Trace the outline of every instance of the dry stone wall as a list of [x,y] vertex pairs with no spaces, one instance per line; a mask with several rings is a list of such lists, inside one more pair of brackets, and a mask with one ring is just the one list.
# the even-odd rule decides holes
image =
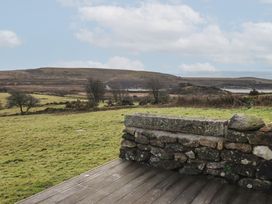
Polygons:
[[239,115],[234,115],[229,121],[209,120],[195,119],[139,114],[127,115],[125,118],[125,127],[120,150],[120,158],[130,160],[147,164],[151,166],[165,169],[178,171],[182,174],[194,175],[198,174],[219,177],[230,183],[235,183],[245,188],[270,191],[272,187],[272,125],[267,125],[260,119],[253,116]]

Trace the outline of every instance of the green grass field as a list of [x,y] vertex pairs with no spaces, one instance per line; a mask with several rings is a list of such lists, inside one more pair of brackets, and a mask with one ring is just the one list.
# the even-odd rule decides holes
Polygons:
[[[51,95],[35,94],[31,94],[31,95],[40,100],[39,105],[42,105],[38,107],[34,107],[29,111],[32,112],[39,111],[43,110],[47,108],[57,108],[59,109],[64,108],[65,105],[46,105],[46,104],[55,102],[56,103],[71,101],[74,101],[78,99],[79,98],[82,100],[84,100],[84,98],[79,96],[74,95],[70,96],[63,96],[65,97]],[[7,100],[6,100],[9,95],[8,93],[0,93],[0,103],[1,103],[3,107],[2,111],[0,108],[0,116],[3,115],[9,115],[19,113],[19,109],[17,107],[9,108],[10,109],[5,108]]]
[[137,112],[146,112],[159,114],[185,116],[206,118],[223,119],[229,119],[234,113],[243,112],[259,116],[265,119],[266,123],[272,121],[272,108],[236,109],[173,108],[151,108],[147,109],[139,108],[110,111],[106,111],[76,114],[62,115],[38,115],[20,116],[0,117],[0,203],[11,203],[27,197],[79,174],[104,163],[117,157],[123,124],[124,115]]

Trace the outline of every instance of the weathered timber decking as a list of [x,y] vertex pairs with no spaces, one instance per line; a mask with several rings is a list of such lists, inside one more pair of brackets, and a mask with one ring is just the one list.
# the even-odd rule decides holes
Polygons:
[[71,204],[76,203],[80,204],[105,203],[121,203],[126,204],[130,203],[145,204],[151,203],[160,204],[171,203],[190,204],[259,204],[272,203],[272,196],[261,192],[253,191],[242,189],[236,186],[220,183],[217,179],[194,176],[185,176],[175,172],[152,168],[132,162],[119,160],[115,160],[107,164],[78,176],[46,190],[20,202],[20,204],[49,203],[60,203]]

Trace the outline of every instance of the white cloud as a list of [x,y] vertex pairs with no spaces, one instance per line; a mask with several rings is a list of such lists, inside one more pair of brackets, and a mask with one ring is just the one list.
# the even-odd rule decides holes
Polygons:
[[203,72],[207,73],[208,72],[216,72],[217,70],[214,66],[209,63],[196,63],[194,64],[183,64],[179,66],[180,70],[183,72],[192,73]]
[[88,0],[55,0],[63,6],[66,7],[77,7],[83,5],[89,4],[92,3]]
[[261,3],[272,4],[272,0],[259,0]]
[[188,35],[196,29],[196,25],[201,25],[205,22],[200,15],[188,6],[184,5],[175,5],[156,3],[143,3],[139,6],[131,7],[126,7],[110,5],[88,6],[80,8],[79,11],[81,18],[84,21],[97,22],[97,27],[93,29],[82,29],[78,31],[76,35],[79,40],[100,46],[109,46],[120,47],[136,51],[167,50],[175,48],[175,44],[180,37]]
[[15,32],[7,30],[0,30],[0,47],[6,47],[10,48],[18,46],[21,44],[21,41]]
[[[120,48],[133,52],[169,52],[187,57],[193,57],[212,62],[245,64],[258,62],[267,63],[271,63],[272,43],[272,22],[245,22],[237,27],[237,29],[228,31],[222,30],[220,26],[215,23],[210,21],[208,17],[203,16],[198,12],[186,5],[181,3],[172,4],[155,1],[148,1],[144,4],[142,0],[140,4],[132,6],[121,6],[106,4],[83,6],[78,8],[80,18],[84,23],[85,27],[77,30],[75,34],[76,38],[83,42],[96,46],[107,48]],[[90,21],[92,26],[88,27]]]
[[100,61],[86,60],[66,61],[62,61],[55,64],[54,66],[59,67],[67,67],[71,68],[71,67],[90,68],[100,68],[119,69],[138,70],[144,70],[144,66],[142,62],[138,60],[133,60],[123,57],[117,56],[115,56],[111,58],[105,63],[99,62]]

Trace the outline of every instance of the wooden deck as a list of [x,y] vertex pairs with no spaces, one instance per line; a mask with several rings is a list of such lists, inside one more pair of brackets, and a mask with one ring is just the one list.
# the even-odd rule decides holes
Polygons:
[[115,160],[107,164],[98,168],[85,173],[46,190],[20,202],[20,204],[49,203],[78,204],[107,203],[121,203],[126,204],[130,203],[145,204],[151,203],[160,204],[170,203],[191,204],[251,204],[272,204],[272,196],[261,192],[251,191],[234,186],[220,183],[218,180],[195,176],[184,176],[175,172],[152,168],[128,161]]

